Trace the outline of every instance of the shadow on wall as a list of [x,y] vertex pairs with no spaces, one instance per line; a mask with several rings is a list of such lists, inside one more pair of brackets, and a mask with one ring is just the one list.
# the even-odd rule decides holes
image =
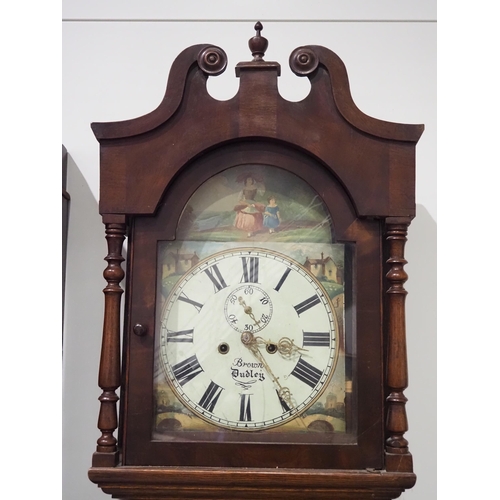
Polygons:
[[82,174],[72,158],[69,149],[67,180],[67,189],[71,196],[71,209],[69,215],[66,268],[64,324],[63,335],[63,390],[62,413],[63,430],[62,439],[62,498],[76,500],[102,500],[110,498],[88,479],[87,473],[99,434],[97,424],[100,390],[98,386],[98,371],[101,343],[104,298],[102,291],[106,284],[102,274],[107,264],[104,260],[107,250],[104,228],[98,210],[98,204]]
[[411,492],[404,492],[401,498],[419,498],[419,491],[426,492],[436,491],[437,485],[437,352],[437,223],[423,205],[417,205],[417,215],[409,227],[408,240],[405,253],[408,263],[405,267],[409,277],[405,287],[408,292],[406,301],[407,339],[409,375],[409,386],[405,393],[408,398],[407,408],[410,429],[406,434],[414,461],[414,469],[417,476],[417,482]]

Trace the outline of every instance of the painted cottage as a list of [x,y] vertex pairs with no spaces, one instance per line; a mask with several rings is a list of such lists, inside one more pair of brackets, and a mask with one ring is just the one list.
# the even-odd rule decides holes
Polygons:
[[311,259],[307,256],[303,266],[312,274],[318,279],[325,278],[329,280],[334,281],[340,284],[343,284],[343,269],[337,266],[331,257],[328,256],[325,258],[323,253],[321,253],[321,259]]
[[192,253],[180,253],[177,249],[177,252],[169,252],[166,256],[163,263],[163,270],[162,274],[163,278],[164,278],[172,274],[183,274],[193,267],[193,266],[197,265],[200,260],[196,252]]

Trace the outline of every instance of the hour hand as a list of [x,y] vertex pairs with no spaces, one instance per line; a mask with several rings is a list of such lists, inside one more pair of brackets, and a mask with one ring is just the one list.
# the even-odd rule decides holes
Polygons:
[[307,349],[301,348],[295,344],[293,340],[287,337],[282,337],[276,344],[278,352],[285,357],[290,357],[294,354],[300,351],[307,351]]
[[295,354],[302,351],[307,351],[307,349],[301,348],[295,344],[293,340],[287,337],[283,337],[276,342],[270,340],[266,340],[261,337],[254,337],[253,342],[256,345],[266,345],[266,350],[271,354],[277,352],[284,357],[289,358]]

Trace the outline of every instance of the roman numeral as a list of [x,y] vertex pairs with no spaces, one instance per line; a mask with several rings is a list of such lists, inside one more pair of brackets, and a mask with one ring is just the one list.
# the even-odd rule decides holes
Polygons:
[[288,412],[291,410],[286,401],[279,395],[279,391],[277,389],[276,392],[279,399],[283,412],[283,413]]
[[286,270],[280,279],[276,287],[275,288],[276,291],[279,291],[281,287],[287,278],[290,272],[291,272],[291,268],[287,268]]
[[178,297],[178,300],[193,305],[197,310],[199,312],[203,306],[203,304],[201,304],[195,301],[190,299],[183,293]]
[[191,330],[176,331],[178,332],[174,331],[167,330],[167,342],[193,342],[193,337],[194,329],[189,329]]
[[311,387],[314,388],[317,384],[321,378],[322,372],[307,362],[300,358],[297,364],[291,374]]
[[303,346],[320,346],[329,347],[330,343],[330,332],[303,332]]
[[197,359],[196,355],[194,355],[177,364],[172,367],[173,373],[178,382],[182,386],[203,371]]
[[243,282],[256,283],[258,282],[259,266],[259,261],[258,257],[242,257],[243,272],[243,276],[242,280]]
[[298,315],[302,314],[304,312],[314,306],[320,303],[320,298],[316,295],[311,296],[311,297],[300,303],[295,306],[294,307]]
[[215,288],[215,292],[222,290],[222,289],[227,287],[227,285],[224,280],[216,264],[215,264],[210,268],[206,269],[205,272],[212,282]]
[[240,397],[240,415],[239,420],[242,421],[251,421],[251,419],[250,395],[248,394],[241,394]]
[[212,380],[199,402],[199,405],[209,412],[213,412],[215,406],[223,389],[215,383]]

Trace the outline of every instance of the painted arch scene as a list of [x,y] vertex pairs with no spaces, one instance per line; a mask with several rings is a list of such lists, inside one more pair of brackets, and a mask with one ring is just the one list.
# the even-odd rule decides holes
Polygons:
[[318,242],[329,243],[333,242],[333,227],[328,213],[318,194],[302,179],[282,169],[263,165],[241,165],[228,169],[206,181],[189,200],[180,218],[178,229],[178,238],[193,240],[232,241],[245,241]]

